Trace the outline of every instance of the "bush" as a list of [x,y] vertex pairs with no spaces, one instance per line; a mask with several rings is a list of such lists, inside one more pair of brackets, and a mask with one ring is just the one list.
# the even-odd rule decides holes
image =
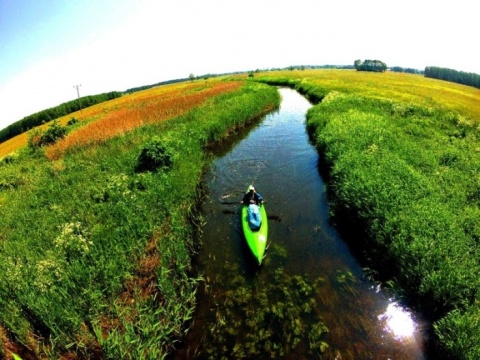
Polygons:
[[55,143],[58,139],[64,138],[67,132],[66,128],[59,125],[57,121],[54,121],[51,125],[41,137],[41,145],[47,145]]
[[39,148],[40,146],[40,139],[42,135],[41,131],[38,129],[33,129],[29,134],[29,136],[27,144],[29,148],[34,149]]
[[73,117],[67,122],[67,126],[71,126],[79,122],[79,120],[77,118]]
[[46,145],[50,145],[54,143],[58,140],[65,137],[67,132],[66,128],[59,125],[56,119],[47,130],[43,134],[40,130],[36,129],[31,133],[27,143],[30,148],[38,148]]
[[17,158],[17,155],[15,153],[11,153],[0,159],[0,166],[3,165],[11,164],[15,162]]
[[135,170],[136,172],[153,171],[157,170],[162,169],[166,170],[172,167],[173,163],[173,152],[171,148],[164,144],[162,140],[155,136],[150,142],[146,143],[142,149],[140,154],[137,159],[137,162]]

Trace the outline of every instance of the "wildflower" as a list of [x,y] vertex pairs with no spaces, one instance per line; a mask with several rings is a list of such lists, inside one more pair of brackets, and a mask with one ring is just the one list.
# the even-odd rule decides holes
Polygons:
[[62,225],[61,234],[54,240],[54,244],[56,248],[61,249],[67,253],[67,255],[82,255],[88,253],[93,243],[87,239],[89,235],[87,231],[83,230],[80,222],[70,222]]
[[22,279],[24,278],[24,273],[25,267],[20,259],[15,259],[9,256],[4,261],[3,268],[5,269],[3,278],[9,285],[11,289],[16,290],[21,290]]
[[53,289],[55,283],[62,280],[63,274],[61,267],[59,263],[52,259],[45,259],[37,262],[35,267],[36,273],[34,278],[33,285],[43,293],[49,291]]

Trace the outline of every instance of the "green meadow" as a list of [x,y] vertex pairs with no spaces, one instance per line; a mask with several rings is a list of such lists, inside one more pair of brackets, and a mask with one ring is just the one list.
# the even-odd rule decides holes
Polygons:
[[159,359],[173,351],[176,342],[187,331],[196,303],[196,288],[202,277],[192,269],[192,259],[200,245],[198,241],[202,223],[197,207],[202,195],[202,176],[208,161],[205,155],[205,146],[223,140],[233,130],[278,107],[280,99],[276,88],[256,83],[246,83],[237,90],[215,96],[181,116],[140,127],[99,143],[76,147],[57,160],[47,160],[44,148],[33,150],[26,148],[2,160],[0,167],[0,332],[0,357],[10,358],[13,352],[25,359],[56,358]]
[[[249,81],[245,75],[233,77],[244,82],[240,88],[215,94],[179,116],[174,108],[157,114],[177,114],[160,122],[151,121],[107,139],[67,149],[59,158],[47,158],[48,147],[25,148],[0,158],[0,357],[11,358],[14,352],[24,359],[64,358],[147,359],[165,358],[188,330],[196,304],[196,289],[202,278],[192,268],[192,259],[201,248],[202,219],[198,211],[206,165],[205,147],[223,140],[233,130],[276,108],[281,101],[274,85],[291,86],[315,103],[307,115],[307,128],[320,154],[328,188],[331,218],[352,247],[358,252],[377,279],[393,287],[404,300],[433,320],[434,345],[443,357],[457,359],[480,359],[480,158],[480,90],[416,75],[396,73],[373,73],[342,70],[257,72]],[[94,123],[102,113],[122,112],[132,95],[125,95],[116,103],[108,102],[84,123]],[[194,86],[172,85],[173,98],[188,103],[188,96],[181,92],[197,93],[210,88],[210,82]],[[128,103],[140,111],[151,103]],[[85,125],[80,122],[67,131],[75,131]],[[236,79],[222,78],[215,83]],[[158,98],[168,97],[160,91]]]
[[447,358],[480,359],[480,248],[480,90],[416,75],[329,70],[316,72],[283,72],[263,74],[256,79],[272,84],[287,85],[295,88],[317,103],[307,114],[307,127],[320,153],[327,175],[332,219],[344,233],[352,247],[366,254],[365,261],[381,280],[395,287],[404,299],[433,319],[436,353]]

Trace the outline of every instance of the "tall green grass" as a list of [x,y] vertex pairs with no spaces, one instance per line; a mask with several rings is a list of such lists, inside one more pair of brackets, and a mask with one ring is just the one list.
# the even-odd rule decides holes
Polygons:
[[307,127],[321,155],[327,174],[332,219],[343,229],[351,245],[364,254],[371,267],[376,269],[385,281],[399,284],[410,303],[419,307],[434,320],[436,356],[460,359],[480,359],[480,277],[480,136],[478,124],[479,90],[415,76],[391,74],[360,74],[350,71],[311,71],[307,72],[274,72],[259,75],[256,81],[293,87],[319,104],[311,108],[307,115]]
[[480,256],[479,246],[480,234],[479,218],[480,210],[480,133],[460,115],[441,109],[426,108],[396,101],[379,100],[360,96],[331,92],[322,102],[311,109],[307,116],[308,127],[329,168],[329,183],[332,196],[331,211],[337,223],[353,225],[363,231],[364,236],[351,237],[352,242],[362,242],[356,245],[368,251],[373,266],[402,285],[410,299],[437,320],[435,327],[438,342],[453,358],[474,359],[480,354],[480,330],[478,321]]
[[[81,358],[98,357],[110,359],[156,359],[165,357],[174,347],[175,342],[185,333],[195,305],[195,290],[201,277],[193,273],[191,259],[198,246],[195,237],[196,224],[202,222],[195,208],[201,196],[200,186],[205,165],[204,147],[211,141],[220,141],[233,129],[278,106],[280,99],[276,89],[259,84],[247,83],[241,90],[214,98],[202,106],[179,118],[140,128],[99,145],[72,150],[61,160],[50,162],[39,152],[31,155],[25,151],[12,161],[1,163],[0,211],[0,323],[17,342],[40,356],[55,358],[62,354]],[[173,164],[169,170],[135,172],[139,153],[153,138],[160,139],[173,153]]]

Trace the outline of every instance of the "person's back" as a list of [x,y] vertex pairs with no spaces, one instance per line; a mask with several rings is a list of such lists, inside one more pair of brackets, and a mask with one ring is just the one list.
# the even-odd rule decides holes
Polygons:
[[260,210],[258,205],[254,204],[250,204],[247,209],[248,219],[249,226],[252,231],[255,231],[259,229],[261,225],[262,220]]
[[249,192],[246,193],[243,198],[241,202],[242,203],[247,205],[250,204],[254,204],[258,205],[262,203],[263,202],[263,198],[259,193],[255,192],[255,190],[253,186],[251,185],[249,188]]

